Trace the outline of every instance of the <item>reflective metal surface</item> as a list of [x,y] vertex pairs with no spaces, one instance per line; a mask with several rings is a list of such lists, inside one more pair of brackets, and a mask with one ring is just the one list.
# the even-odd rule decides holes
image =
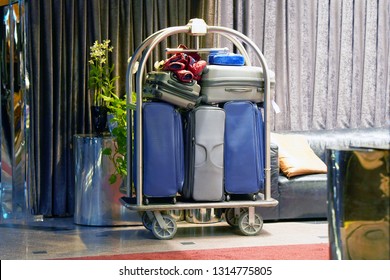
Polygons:
[[114,137],[109,136],[99,137],[92,135],[75,135],[73,140],[74,144],[75,176],[75,203],[74,222],[81,225],[102,226],[131,224],[135,222],[139,223],[140,219],[139,215],[135,215],[120,204],[119,199],[125,194],[120,191],[123,179],[119,177],[114,184],[110,184],[109,177],[115,172],[115,167],[110,158],[102,153],[104,148],[110,148],[114,149],[115,141]]
[[390,163],[389,149],[355,149],[327,150],[328,174],[328,210],[330,253],[330,259],[390,259],[390,237],[389,233],[390,225],[389,221],[390,217],[389,209],[390,201],[389,178],[390,174]]
[[185,219],[185,210],[169,210],[165,212],[173,218],[178,222],[186,220]]
[[185,211],[186,213],[186,221],[190,223],[202,224],[207,223],[216,223],[222,221],[223,214],[223,210],[221,209],[207,208],[202,208],[198,209],[190,209]]
[[0,26],[0,82],[1,104],[0,109],[1,131],[0,135],[1,149],[0,208],[0,220],[25,217],[27,213],[26,162],[26,127],[27,123],[26,88],[25,45],[24,1],[9,1],[15,3],[0,7],[0,15],[1,19]]

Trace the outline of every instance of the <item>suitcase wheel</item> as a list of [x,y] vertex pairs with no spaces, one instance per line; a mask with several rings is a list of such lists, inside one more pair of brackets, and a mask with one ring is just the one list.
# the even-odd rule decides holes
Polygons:
[[233,227],[237,227],[238,225],[238,221],[240,217],[243,213],[248,211],[248,209],[244,208],[240,208],[239,211],[235,211],[235,208],[230,208],[225,211],[225,219],[228,224]]
[[144,212],[142,216],[142,222],[145,228],[151,231],[152,229],[153,219],[151,219],[147,213],[148,212]]

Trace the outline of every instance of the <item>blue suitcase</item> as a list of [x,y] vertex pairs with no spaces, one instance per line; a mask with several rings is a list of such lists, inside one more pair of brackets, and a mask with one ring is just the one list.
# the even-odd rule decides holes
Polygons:
[[264,130],[264,125],[261,112],[257,105],[249,101],[232,101],[225,103],[224,108],[226,115],[224,162],[224,168],[226,200],[230,200],[231,195],[249,195],[253,200],[257,200],[257,195],[264,187],[264,167],[265,163]]
[[242,66],[245,64],[245,60],[243,55],[239,54],[217,51],[213,52],[213,51],[209,53],[208,59],[208,63],[211,65],[223,65],[238,66]]
[[181,116],[175,106],[164,102],[147,102],[143,104],[143,194],[145,198],[144,203],[148,204],[152,198],[172,198],[173,203],[175,203],[177,193],[181,192],[184,181],[184,150],[182,121]]

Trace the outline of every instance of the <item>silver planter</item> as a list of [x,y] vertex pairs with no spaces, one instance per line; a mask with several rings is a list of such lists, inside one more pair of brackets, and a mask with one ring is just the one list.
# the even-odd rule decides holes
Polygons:
[[110,136],[99,137],[94,135],[74,135],[75,182],[75,203],[74,222],[81,225],[98,226],[128,225],[136,223],[140,224],[139,217],[120,204],[119,199],[123,196],[123,192],[121,192],[122,178],[120,178],[113,184],[109,184],[109,178],[115,170],[115,167],[110,159],[102,153],[103,149],[114,147],[115,138]]

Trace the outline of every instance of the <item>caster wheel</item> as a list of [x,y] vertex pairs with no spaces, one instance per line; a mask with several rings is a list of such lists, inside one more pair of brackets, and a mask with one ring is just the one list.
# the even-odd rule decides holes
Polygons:
[[255,194],[253,194],[252,199],[254,201],[258,200],[257,199],[257,195]]
[[161,240],[165,240],[172,239],[176,233],[177,229],[177,225],[176,222],[171,216],[167,215],[162,215],[162,217],[166,225],[165,229],[161,227],[160,226],[158,222],[155,218],[152,224],[152,231],[156,238],[160,239]]
[[145,228],[149,230],[152,230],[153,219],[152,221],[146,212],[144,212],[142,216],[142,222]]
[[233,227],[234,227],[238,226],[238,222],[239,218],[243,213],[249,211],[245,208],[240,208],[240,214],[237,216],[235,216],[235,209],[233,208],[228,208],[230,209],[226,209],[225,214],[225,219],[228,224]]
[[148,198],[144,198],[144,204],[147,205],[149,204],[149,199]]
[[172,204],[176,204],[177,200],[176,196],[175,198],[174,196],[172,199]]
[[263,226],[263,222],[262,218],[258,215],[254,213],[254,222],[252,223],[249,222],[249,213],[247,212],[241,215],[239,219],[238,224],[240,230],[244,235],[251,236],[258,235],[261,230]]
[[228,193],[225,198],[225,199],[228,203],[231,199],[230,195]]

